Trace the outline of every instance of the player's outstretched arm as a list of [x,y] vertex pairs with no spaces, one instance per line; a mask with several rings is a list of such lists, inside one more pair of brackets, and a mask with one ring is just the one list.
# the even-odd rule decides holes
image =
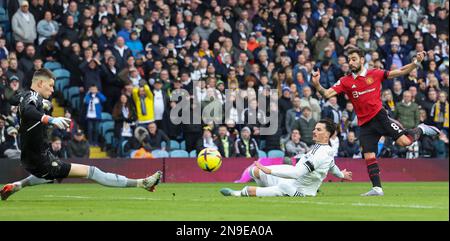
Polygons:
[[296,179],[310,172],[310,171],[305,165],[291,166],[287,165],[279,166],[277,167],[283,167],[281,168],[276,168],[277,166],[274,166],[270,168],[264,166],[257,161],[255,161],[255,166],[265,173],[268,174],[279,177],[283,178],[292,179]]
[[332,88],[328,89],[323,88],[320,84],[320,71],[318,70],[314,71],[313,69],[312,74],[312,83],[314,87],[323,97],[327,99],[337,95],[337,92],[333,89]]
[[338,167],[337,165],[334,165],[330,168],[329,173],[332,173],[335,177],[347,180],[352,180],[352,172],[345,169],[341,171]]
[[411,63],[406,65],[399,69],[390,71],[388,77],[386,78],[391,79],[403,76],[408,74],[420,65],[418,64],[421,63],[424,59],[426,55],[426,53],[427,52],[423,51],[419,53],[417,53],[415,60]]

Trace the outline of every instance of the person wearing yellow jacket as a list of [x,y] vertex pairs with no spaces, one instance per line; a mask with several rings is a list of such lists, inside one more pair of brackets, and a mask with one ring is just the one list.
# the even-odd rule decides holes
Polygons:
[[150,89],[150,88],[146,83],[144,86],[134,87],[133,89],[132,96],[136,106],[137,118],[138,124],[140,125],[144,125],[154,121],[154,98],[153,94]]

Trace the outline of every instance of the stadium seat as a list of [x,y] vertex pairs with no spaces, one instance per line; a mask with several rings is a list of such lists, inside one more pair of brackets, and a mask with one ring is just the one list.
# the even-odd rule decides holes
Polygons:
[[186,143],[184,139],[180,144],[180,149],[182,150],[186,150]]
[[263,158],[268,156],[267,155],[264,151],[260,150],[258,150],[258,154],[259,158]]
[[271,150],[267,153],[267,157],[271,158],[275,158],[284,157],[285,153],[283,151],[279,150]]
[[130,150],[126,151],[125,152],[125,147],[128,143],[128,140],[123,141],[120,145],[120,156],[123,157],[129,157],[131,152]]
[[73,109],[77,109],[77,110],[81,109],[80,100],[80,96],[78,95],[74,95],[70,100],[71,106]]
[[70,101],[71,97],[78,94],[78,95],[80,94],[79,89],[79,87],[67,87],[69,88],[65,88],[63,92],[64,98],[65,100]]
[[112,131],[107,131],[103,136],[107,145],[113,145],[114,143],[114,132]]
[[197,153],[196,150],[192,150],[189,154],[190,157],[196,158],[197,157]]
[[113,120],[112,116],[111,114],[106,112],[102,112],[101,114],[101,118],[102,122],[105,121],[109,121]]
[[164,158],[169,157],[169,153],[163,150],[156,149],[158,150],[153,150],[151,153],[154,158]]
[[62,67],[62,66],[59,62],[53,61],[48,61],[50,62],[46,62],[44,65],[44,68],[46,68],[52,71],[59,69],[63,68]]
[[173,150],[177,150],[181,149],[180,146],[180,144],[176,141],[174,140],[170,140],[170,149]]
[[53,71],[54,77],[55,75],[56,80],[63,78],[69,78],[69,80],[71,75],[70,72],[68,70],[64,69],[60,68],[62,69],[57,69]]
[[101,122],[99,126],[99,134],[100,132],[102,136],[106,136],[105,135],[109,130],[113,130],[111,131],[114,132],[114,125],[115,125],[114,121],[104,121],[106,122]]
[[66,87],[69,85],[70,79],[65,77],[63,78],[61,78],[55,81],[55,90],[59,92],[62,92],[65,88]]
[[266,145],[266,141],[265,140],[261,140],[259,145],[259,149],[265,149]]
[[170,152],[170,157],[181,158],[187,158],[189,157],[189,153],[187,151],[181,150],[174,150]]

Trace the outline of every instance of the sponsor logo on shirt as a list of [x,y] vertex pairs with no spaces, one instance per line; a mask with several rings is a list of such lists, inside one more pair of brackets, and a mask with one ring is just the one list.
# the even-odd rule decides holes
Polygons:
[[371,88],[373,89],[369,89],[361,92],[355,91],[352,92],[353,98],[357,99],[358,98],[360,97],[358,96],[364,95],[364,94],[372,92],[376,90],[376,88]]

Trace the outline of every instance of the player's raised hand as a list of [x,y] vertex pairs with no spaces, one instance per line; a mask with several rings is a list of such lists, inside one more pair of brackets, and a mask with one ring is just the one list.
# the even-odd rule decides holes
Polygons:
[[71,119],[63,117],[51,117],[49,120],[49,124],[53,124],[51,125],[55,126],[60,129],[67,129],[70,125]]
[[348,171],[345,169],[341,171],[344,175],[344,178],[342,179],[348,180],[352,180],[352,172],[350,171]]
[[427,53],[424,51],[422,51],[416,54],[416,59],[419,63],[423,61],[426,56]]
[[315,66],[311,72],[312,78],[313,79],[311,79],[314,85],[316,85],[320,84],[320,70],[316,67]]

